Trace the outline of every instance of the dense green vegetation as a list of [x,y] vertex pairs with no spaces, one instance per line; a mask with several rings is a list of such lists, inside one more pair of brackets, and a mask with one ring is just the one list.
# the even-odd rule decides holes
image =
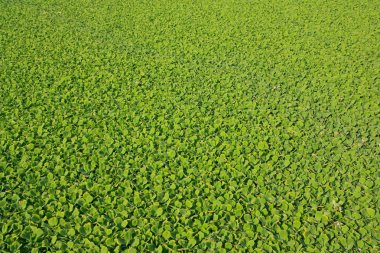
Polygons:
[[380,159],[380,35],[380,1],[292,1],[205,0],[199,1],[126,1],[0,0],[0,252],[151,252],[379,252],[380,236]]

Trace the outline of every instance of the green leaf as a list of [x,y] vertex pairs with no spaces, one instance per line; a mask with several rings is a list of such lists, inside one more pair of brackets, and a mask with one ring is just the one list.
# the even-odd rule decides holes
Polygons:
[[67,235],[70,236],[74,236],[75,234],[75,229],[74,228],[70,228],[68,231]]
[[38,128],[37,132],[38,136],[42,136],[43,130],[43,125],[40,125]]
[[293,225],[296,229],[299,229],[301,226],[301,222],[298,220],[294,220]]
[[124,252],[129,253],[137,253],[138,252],[135,248],[131,247],[132,248],[129,248]]
[[6,223],[2,225],[2,233],[5,234],[7,233],[8,229],[8,223],[7,225]]
[[100,252],[103,253],[108,253],[109,251],[107,247],[103,245],[101,245],[100,248],[101,248]]
[[372,208],[366,208],[366,212],[369,218],[370,216],[371,218],[375,216],[375,210]]
[[58,223],[58,219],[55,217],[53,217],[48,220],[48,224],[51,226],[56,226]]
[[317,211],[315,215],[315,218],[319,221],[321,221],[323,213],[319,211]]
[[10,246],[10,249],[12,252],[16,252],[22,245],[21,243],[17,241],[13,241]]
[[170,148],[167,152],[169,158],[171,159],[175,158],[176,154],[177,153],[173,150],[171,149]]
[[26,200],[23,200],[19,201],[19,204],[22,209],[25,209],[27,205],[27,201]]
[[261,140],[258,144],[257,148],[260,150],[267,150],[269,147],[267,143],[268,142],[262,141]]
[[161,208],[157,208],[156,212],[156,216],[161,216],[163,212],[163,208],[159,207]]
[[197,242],[194,238],[190,238],[188,244],[189,247],[193,247]]
[[288,234],[286,230],[280,229],[279,232],[280,238],[283,240],[288,240]]
[[92,202],[93,201],[93,197],[87,192],[85,192],[83,196],[83,198],[86,204],[87,203],[88,204]]
[[344,225],[345,226],[341,226],[343,227],[341,228],[343,233],[345,234],[350,230],[348,226]]
[[55,236],[52,236],[51,240],[51,244],[55,245],[53,244],[55,244],[57,240],[57,236],[53,235]]
[[193,206],[193,202],[189,200],[186,200],[185,204],[187,208],[191,208]]
[[166,241],[167,240],[170,239],[171,235],[170,231],[166,230],[162,233],[163,239],[164,237]]
[[40,238],[44,233],[45,232],[41,229],[34,226],[32,226],[30,227],[33,233],[36,237],[36,238]]

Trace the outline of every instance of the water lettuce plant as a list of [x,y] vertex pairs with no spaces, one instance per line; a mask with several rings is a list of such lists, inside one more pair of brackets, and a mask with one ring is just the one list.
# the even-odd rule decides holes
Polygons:
[[26,0],[16,1],[0,0],[0,251],[7,252],[379,252],[380,238],[379,188],[380,184],[380,93],[379,36],[380,2],[348,0],[326,1],[187,0],[179,1],[162,0],[138,1],[104,0]]

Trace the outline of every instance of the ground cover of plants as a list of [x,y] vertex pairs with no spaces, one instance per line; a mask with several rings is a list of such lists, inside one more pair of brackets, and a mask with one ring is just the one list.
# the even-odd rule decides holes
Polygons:
[[380,72],[380,1],[295,1],[201,0],[197,1],[45,0],[0,1],[0,252],[332,252],[379,252],[380,236],[379,192],[380,188]]

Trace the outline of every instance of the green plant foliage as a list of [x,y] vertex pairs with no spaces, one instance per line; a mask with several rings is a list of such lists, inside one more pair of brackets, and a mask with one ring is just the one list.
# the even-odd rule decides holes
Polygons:
[[181,1],[59,0],[0,0],[0,252],[380,252],[380,159],[380,86],[379,41],[380,1],[327,1],[185,0]]

